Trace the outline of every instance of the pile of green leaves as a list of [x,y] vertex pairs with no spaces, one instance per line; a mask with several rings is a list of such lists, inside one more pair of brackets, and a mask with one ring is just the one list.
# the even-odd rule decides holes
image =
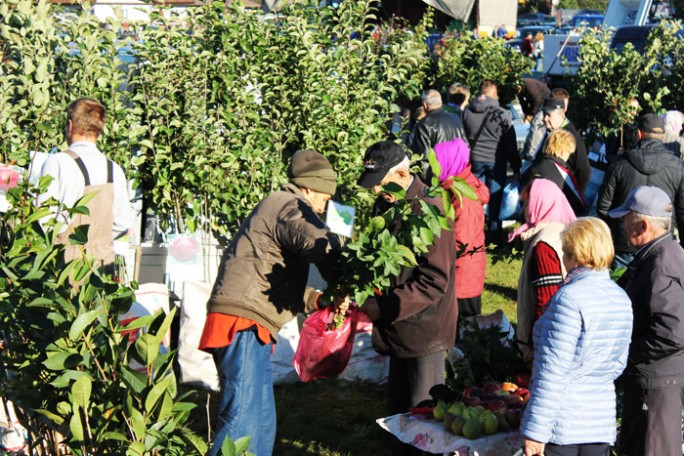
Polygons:
[[[160,354],[160,345],[171,324],[175,311],[142,317],[127,325],[122,325],[117,318],[130,308],[134,298],[134,290],[93,269],[92,258],[85,256],[66,264],[64,260],[64,245],[54,245],[56,230],[49,208],[35,205],[35,191],[25,183],[7,193],[13,208],[3,215],[0,258],[0,330],[6,342],[2,353],[0,394],[13,400],[22,410],[42,416],[49,427],[63,435],[72,454],[182,455],[206,452],[206,443],[185,425],[195,404],[179,393],[173,369],[173,353]],[[87,228],[83,227],[70,237],[70,243],[83,247],[87,236]],[[83,198],[69,213],[88,213]],[[147,329],[131,344],[130,335],[143,327]],[[141,371],[131,368],[132,360],[145,367]],[[43,230],[41,219],[48,228]]]

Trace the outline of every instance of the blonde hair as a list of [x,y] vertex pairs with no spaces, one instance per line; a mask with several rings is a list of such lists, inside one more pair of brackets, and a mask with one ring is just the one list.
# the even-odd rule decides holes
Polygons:
[[563,255],[568,258],[573,258],[582,266],[597,270],[605,270],[610,266],[615,254],[612,237],[609,229],[606,223],[599,219],[594,217],[581,217],[572,222],[561,234]]
[[560,129],[552,131],[546,141],[545,149],[545,153],[549,155],[563,159],[564,152],[570,155],[575,152],[576,146],[576,142],[574,136],[566,130]]

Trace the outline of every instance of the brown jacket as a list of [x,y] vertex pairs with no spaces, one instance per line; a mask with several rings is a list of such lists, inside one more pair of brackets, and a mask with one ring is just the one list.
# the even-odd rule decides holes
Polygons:
[[310,262],[317,265],[324,279],[329,279],[339,244],[302,194],[298,187],[288,183],[281,190],[270,195],[258,204],[241,226],[224,255],[207,307],[209,312],[217,312],[251,319],[268,329],[274,337],[283,325],[293,319],[298,312],[314,310],[317,293],[312,289],[306,287]]
[[[382,354],[387,354],[401,358],[412,358],[428,355],[452,348],[455,343],[458,310],[454,282],[455,259],[456,255],[453,230],[443,230],[428,251],[417,258],[418,266],[414,268],[405,268],[393,282],[389,293],[376,297],[382,316],[375,321],[372,338],[375,349]],[[415,175],[405,197],[414,200],[413,213],[420,213],[420,198],[442,209],[442,198],[430,198],[423,196],[426,186]],[[398,232],[399,222],[393,228]]]

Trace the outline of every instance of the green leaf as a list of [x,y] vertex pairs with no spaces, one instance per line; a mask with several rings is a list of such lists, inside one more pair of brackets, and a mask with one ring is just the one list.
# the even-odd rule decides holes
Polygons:
[[127,450],[126,452],[126,456],[143,456],[146,454],[146,450],[145,445],[141,442],[133,442],[133,443],[129,445]]
[[148,368],[152,366],[159,353],[160,341],[157,337],[150,334],[143,334],[135,341],[134,346],[136,351]]
[[35,409],[34,411],[39,414],[46,417],[46,418],[55,423],[58,425],[62,425],[65,421],[63,417],[59,416],[48,410],[44,409]]
[[71,393],[72,395],[72,402],[75,407],[81,407],[84,411],[88,410],[88,407],[92,390],[92,382],[90,378],[84,375],[78,378],[73,384]]
[[82,360],[81,356],[75,353],[67,352],[49,352],[46,360],[42,363],[48,370],[58,371],[77,366]]
[[147,376],[145,373],[139,372],[126,366],[122,366],[121,371],[122,377],[125,383],[137,394],[141,394],[147,386]]
[[100,310],[93,310],[80,315],[73,322],[69,331],[69,339],[75,341],[80,338],[86,328],[97,318],[100,313]]
[[78,412],[78,410],[75,410],[71,417],[69,423],[69,427],[71,434],[72,440],[79,442],[84,441],[84,433],[83,424]]
[[160,397],[166,392],[170,384],[171,376],[167,376],[152,387],[147,395],[145,402],[145,411],[149,414],[151,414]]
[[142,440],[145,435],[145,428],[146,430],[145,420],[141,412],[135,408],[131,408],[129,411],[130,414],[131,424],[136,440]]

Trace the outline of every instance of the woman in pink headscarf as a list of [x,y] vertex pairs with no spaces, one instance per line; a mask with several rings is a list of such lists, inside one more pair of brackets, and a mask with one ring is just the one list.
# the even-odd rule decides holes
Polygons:
[[543,313],[547,304],[563,282],[566,272],[563,262],[561,232],[576,218],[573,210],[562,191],[554,182],[546,179],[535,179],[522,191],[520,199],[525,222],[509,236],[509,243],[519,236],[522,240],[524,256],[518,284],[517,309],[517,337],[518,345],[525,361],[531,361],[533,355],[532,340],[532,330],[536,321]]
[[[486,263],[484,223],[484,213],[483,206],[489,202],[489,190],[483,183],[472,174],[469,159],[470,152],[467,143],[458,138],[453,140],[435,145],[436,158],[442,169],[439,180],[443,187],[452,192],[452,200],[455,211],[454,231],[457,253],[455,282],[459,311],[459,315],[466,316],[477,315],[481,313],[481,296],[484,286]],[[454,179],[461,179],[473,189],[478,199],[474,200],[463,196],[460,201],[454,189]]]

